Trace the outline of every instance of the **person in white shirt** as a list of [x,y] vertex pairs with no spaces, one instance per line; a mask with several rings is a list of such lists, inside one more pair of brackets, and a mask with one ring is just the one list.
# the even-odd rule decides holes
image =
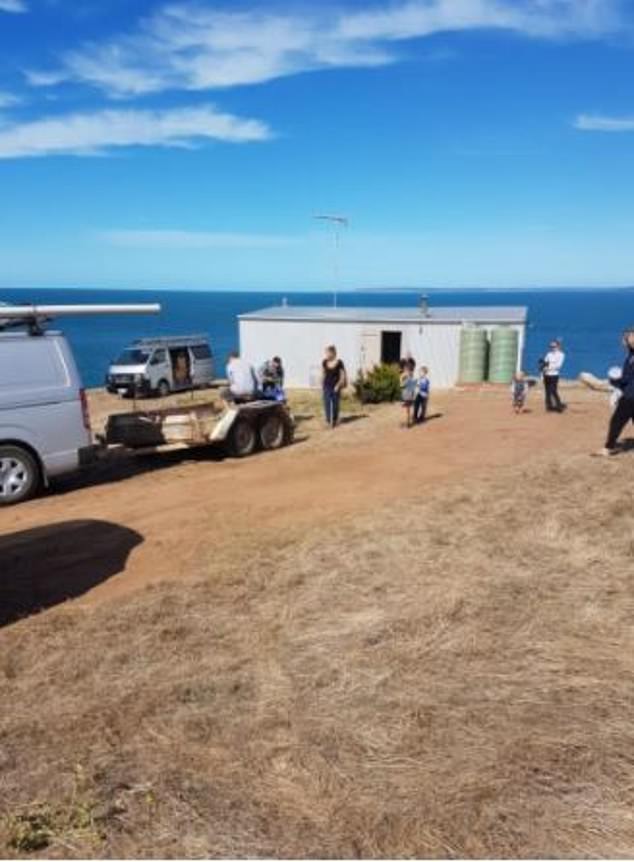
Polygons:
[[542,367],[545,395],[545,404],[547,412],[562,412],[566,409],[566,405],[562,402],[558,392],[558,388],[560,373],[565,360],[565,355],[561,348],[561,343],[555,340],[550,343],[548,352],[542,360]]
[[226,374],[229,384],[228,388],[223,390],[222,395],[225,401],[234,402],[248,401],[255,397],[257,390],[257,378],[253,367],[245,360],[240,357],[238,352],[234,351],[229,356],[226,368]]

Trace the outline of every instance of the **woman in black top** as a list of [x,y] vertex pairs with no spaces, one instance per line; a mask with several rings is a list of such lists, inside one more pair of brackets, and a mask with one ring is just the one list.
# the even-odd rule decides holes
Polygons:
[[623,345],[626,351],[626,357],[620,377],[610,380],[613,386],[621,390],[621,394],[611,418],[605,447],[595,454],[603,456],[613,455],[618,451],[617,442],[620,435],[628,423],[634,420],[634,327],[623,331]]
[[322,384],[324,409],[326,421],[329,426],[334,428],[338,421],[341,391],[346,385],[345,365],[337,356],[336,348],[331,345],[326,348],[325,357],[322,363]]

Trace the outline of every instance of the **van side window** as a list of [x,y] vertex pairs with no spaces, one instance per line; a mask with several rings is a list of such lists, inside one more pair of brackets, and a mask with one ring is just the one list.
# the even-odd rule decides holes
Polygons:
[[165,349],[157,349],[154,353],[152,361],[152,364],[158,364],[166,362],[166,353]]
[[211,358],[211,352],[207,344],[203,344],[199,345],[196,345],[191,348],[194,358],[202,360]]

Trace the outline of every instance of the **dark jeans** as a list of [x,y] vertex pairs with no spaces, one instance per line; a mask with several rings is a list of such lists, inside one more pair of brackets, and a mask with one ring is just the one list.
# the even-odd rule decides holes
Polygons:
[[619,437],[629,420],[634,421],[634,399],[622,396],[617,403],[610,422],[606,444],[606,448],[611,449],[615,448]]
[[414,403],[413,419],[416,424],[424,422],[426,417],[428,398],[417,393]]
[[323,392],[323,400],[325,416],[327,423],[333,426],[337,424],[339,418],[340,392],[336,390],[324,387]]
[[563,408],[563,404],[559,396],[558,390],[559,376],[557,375],[544,375],[545,399],[546,409],[550,411],[555,410],[560,412]]

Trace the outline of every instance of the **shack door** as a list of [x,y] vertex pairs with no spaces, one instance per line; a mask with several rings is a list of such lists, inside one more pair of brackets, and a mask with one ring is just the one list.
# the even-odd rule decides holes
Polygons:
[[381,362],[387,364],[397,364],[401,357],[402,335],[401,331],[381,331]]
[[364,370],[370,370],[381,362],[381,349],[380,334],[378,330],[368,331],[361,332],[360,368]]

